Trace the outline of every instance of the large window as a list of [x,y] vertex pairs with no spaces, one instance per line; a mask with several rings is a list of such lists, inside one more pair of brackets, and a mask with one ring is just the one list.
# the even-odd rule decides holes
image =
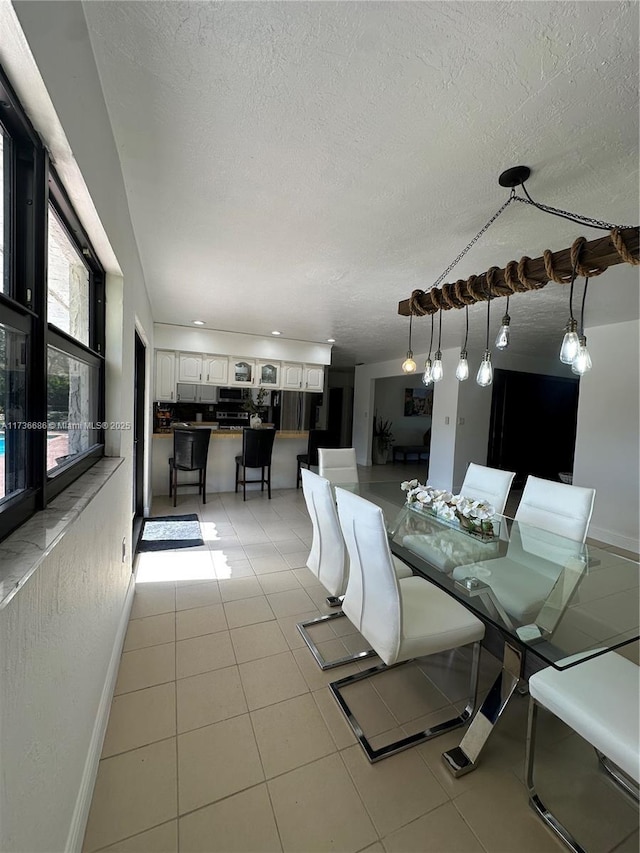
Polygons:
[[11,87],[0,68],[0,539],[8,534],[92,465],[103,454],[104,386],[104,276],[98,260],[39,139],[22,110]]

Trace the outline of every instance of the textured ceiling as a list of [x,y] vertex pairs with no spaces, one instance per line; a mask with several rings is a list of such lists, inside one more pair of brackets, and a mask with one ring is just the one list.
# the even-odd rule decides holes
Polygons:
[[[124,174],[132,217],[155,320],[186,325],[200,317],[212,328],[265,335],[278,328],[286,337],[315,341],[337,338],[333,360],[341,365],[399,357],[406,348],[407,320],[397,316],[397,303],[417,287],[428,288],[507,197],[496,178],[504,168],[524,162],[533,169],[528,189],[539,201],[627,225],[638,221],[638,4],[623,2],[215,2],[92,2],[83,4]],[[597,233],[514,203],[455,269],[454,279],[518,257],[566,247],[579,233],[593,239]],[[542,292],[514,297],[511,310],[523,353],[532,354],[557,337],[566,318],[567,291],[551,284]],[[638,276],[631,268],[617,268],[592,283],[586,323],[616,322],[638,314]],[[443,346],[459,343],[462,312],[448,312],[443,318]],[[472,340],[483,337],[484,308],[472,309]],[[502,299],[494,306],[496,323],[503,308]]]

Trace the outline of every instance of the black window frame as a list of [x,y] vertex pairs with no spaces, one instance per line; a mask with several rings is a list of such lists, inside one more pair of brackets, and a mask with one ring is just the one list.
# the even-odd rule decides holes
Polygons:
[[[47,423],[47,346],[53,346],[73,358],[78,358],[98,368],[98,396],[96,410],[92,415],[98,423],[103,423],[105,416],[105,275],[96,253],[50,160],[47,151],[25,113],[4,71],[0,66],[0,124],[10,142],[9,199],[5,210],[9,220],[5,232],[9,237],[9,293],[0,292],[0,321],[28,334],[27,355],[25,424]],[[85,345],[48,322],[47,315],[47,243],[49,204],[53,206],[69,237],[89,271],[89,345]],[[49,473],[47,469],[47,429],[27,427],[26,487],[0,501],[0,541],[50,501],[104,456],[104,430],[98,430],[96,444]]]

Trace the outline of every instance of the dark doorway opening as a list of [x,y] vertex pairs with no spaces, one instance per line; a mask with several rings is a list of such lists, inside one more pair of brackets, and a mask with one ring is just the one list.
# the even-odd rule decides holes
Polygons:
[[133,464],[133,537],[132,542],[133,554],[135,552],[142,527],[144,516],[144,469],[145,447],[145,416],[146,350],[144,343],[136,330],[135,334],[134,373],[134,409]]
[[529,474],[558,482],[560,473],[573,473],[579,387],[578,379],[542,375],[497,369],[494,375],[488,455],[488,466],[517,472],[513,486],[520,489]]

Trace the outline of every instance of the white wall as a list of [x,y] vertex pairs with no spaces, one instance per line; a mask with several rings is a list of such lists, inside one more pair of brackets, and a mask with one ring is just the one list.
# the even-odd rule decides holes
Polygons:
[[640,507],[639,404],[640,322],[630,321],[625,323],[586,329],[588,346],[593,362],[592,370],[580,380],[576,446],[573,483],[596,488],[596,498],[589,536],[638,552]]
[[[76,811],[105,684],[123,612],[123,602],[131,577],[130,560],[122,561],[121,540],[129,526],[127,497],[130,489],[127,467],[122,464],[43,563],[0,613],[0,742],[2,746],[0,788],[0,850],[10,853],[55,853],[65,850],[76,816],[82,818],[82,807]],[[97,748],[101,747],[101,733],[97,732]]]
[[[107,436],[107,453],[124,456],[125,462],[7,606],[0,619],[0,671],[2,675],[0,718],[1,769],[0,810],[0,849],[10,851],[57,851],[80,848],[93,779],[85,775],[100,751],[103,732],[98,714],[100,694],[109,677],[109,663],[119,651],[118,626],[126,619],[129,600],[132,500],[132,431],[124,431]],[[52,152],[73,201],[107,271],[107,420],[133,422],[133,362],[134,326],[136,322],[153,348],[152,317],[116,149],[80,2],[28,2],[0,5],[0,59],[42,138]],[[145,473],[148,481],[151,455],[150,429]],[[122,538],[126,543],[127,560],[121,561]],[[26,37],[23,42],[18,19]]]

